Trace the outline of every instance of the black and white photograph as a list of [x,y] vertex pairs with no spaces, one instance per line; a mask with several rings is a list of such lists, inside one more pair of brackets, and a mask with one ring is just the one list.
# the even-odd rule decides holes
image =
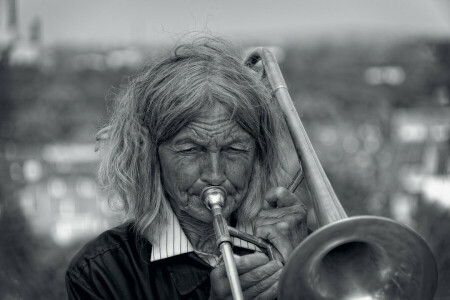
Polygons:
[[279,0],[218,1],[196,0],[0,0],[0,300],[228,299],[331,300],[450,300],[450,0]]

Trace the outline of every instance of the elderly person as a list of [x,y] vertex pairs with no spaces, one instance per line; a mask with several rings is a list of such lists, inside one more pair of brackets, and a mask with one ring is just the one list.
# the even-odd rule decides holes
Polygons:
[[243,241],[235,241],[235,259],[244,298],[274,299],[277,294],[277,284],[284,262],[293,250],[307,235],[305,209],[299,198],[284,187],[289,181],[284,161],[286,129],[278,107],[265,83],[256,72],[243,65],[227,44],[219,39],[203,38],[177,47],[174,51],[149,65],[133,78],[123,94],[118,97],[110,122],[101,132],[102,139],[99,177],[102,184],[119,198],[128,217],[126,223],[105,232],[85,246],[73,259],[67,271],[66,282],[69,299],[231,299],[230,287],[216,244],[211,213],[200,199],[201,190],[208,186],[221,186],[227,193],[222,214],[230,225],[271,242],[277,250],[277,259],[271,261],[253,246]]

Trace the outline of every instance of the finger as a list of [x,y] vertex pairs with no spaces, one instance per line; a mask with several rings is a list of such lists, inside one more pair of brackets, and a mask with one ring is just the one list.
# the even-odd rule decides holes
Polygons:
[[268,263],[269,259],[265,254],[258,252],[255,253],[246,255],[240,257],[236,256],[235,257],[236,269],[237,267],[238,274],[243,274],[248,272],[260,266],[262,266]]
[[219,265],[211,271],[210,275],[211,291],[211,295],[215,296],[210,298],[212,299],[225,299],[226,297],[231,295],[230,286],[227,279],[226,274],[225,265],[221,264],[223,265]]
[[[276,272],[282,269],[283,265],[280,261],[274,260],[262,266],[260,266],[246,273],[239,276],[239,281],[240,279],[242,289],[244,290],[253,286],[257,285],[261,285],[264,279],[272,277]],[[268,282],[266,280],[264,287],[267,287]],[[274,283],[272,282],[269,286]]]
[[280,222],[273,225],[265,225],[259,226],[255,228],[255,235],[263,239],[267,240],[274,245],[276,249],[280,252],[282,256],[284,261],[286,261],[293,250],[293,245],[289,238],[289,224],[286,222]]
[[[211,289],[215,296],[219,299],[224,299],[231,296],[231,292],[227,277],[225,264],[221,264],[212,270],[210,274]],[[240,257],[235,255],[234,258],[236,263],[236,267],[239,274],[244,274],[256,268],[266,265],[270,261],[265,254],[257,252],[257,253],[251,254]]]
[[222,263],[218,265],[213,269],[213,270],[211,274],[215,276],[215,278],[218,278],[226,276],[226,269],[224,264]]
[[[269,261],[269,259],[264,253],[258,252],[242,256],[233,255],[237,270],[239,274],[243,274],[260,266],[266,265]],[[211,274],[213,275],[215,279],[226,276],[226,268],[223,263],[214,268]]]
[[[300,221],[306,217],[306,208],[300,204],[297,204],[289,207],[266,209],[261,210],[256,219],[254,223],[256,227],[259,225],[258,222],[268,222],[272,224],[275,223],[281,219],[286,218],[294,218]],[[262,225],[267,224],[263,223]]]
[[270,288],[265,291],[254,298],[256,300],[269,300],[276,299],[278,292],[278,281],[276,281]]
[[271,207],[279,207],[277,208],[292,206],[299,203],[300,201],[293,193],[289,192],[286,188],[282,187],[276,187],[268,190],[265,196],[265,200],[268,202]]
[[[283,261],[286,261],[292,252],[294,248],[302,242],[308,235],[308,230],[305,222],[298,223],[294,223],[290,221],[277,221],[279,222],[274,224],[268,225],[261,225],[255,228],[255,236],[260,237],[263,239],[267,240],[274,245],[276,249],[280,252],[283,258]],[[296,227],[295,229],[292,224]]]
[[246,289],[244,289],[243,294],[246,299],[253,299],[260,296],[265,298],[261,299],[275,299],[277,290],[276,285],[282,272],[281,268],[274,273],[270,276],[258,282],[252,286]]

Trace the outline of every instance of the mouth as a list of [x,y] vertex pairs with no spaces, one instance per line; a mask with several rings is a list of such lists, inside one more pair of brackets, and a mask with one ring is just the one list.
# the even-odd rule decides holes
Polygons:
[[[192,195],[188,196],[188,200],[185,206],[188,207],[194,203],[196,203],[195,206],[200,207],[204,207],[209,210],[210,210],[210,205],[203,199],[202,194],[198,195]],[[232,195],[226,194],[224,198],[223,196],[223,201],[220,205],[222,208],[224,214],[227,210],[231,212],[232,208],[236,202],[236,198]]]
[[200,198],[204,205],[205,205],[209,208],[211,208],[214,206],[218,206],[223,207],[225,203],[227,197],[227,193],[225,189],[221,187],[217,186],[208,186],[204,188],[203,188],[200,195]]
[[186,202],[186,206],[194,205],[199,209],[205,209],[210,210],[209,205],[204,201],[204,197],[205,193],[209,190],[215,191],[219,190],[224,196],[222,206],[222,213],[225,215],[231,215],[238,207],[237,203],[238,195],[236,189],[232,186],[228,185],[224,186],[198,185],[194,185],[191,189],[187,191],[187,195],[188,201]]

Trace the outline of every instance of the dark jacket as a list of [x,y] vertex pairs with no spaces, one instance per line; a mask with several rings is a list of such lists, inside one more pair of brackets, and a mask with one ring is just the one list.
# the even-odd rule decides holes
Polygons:
[[209,275],[212,268],[194,253],[184,254],[158,261],[150,262],[151,244],[139,236],[133,229],[132,224],[125,224],[105,232],[82,248],[78,254],[73,258],[66,273],[66,286],[69,299],[178,299],[209,299],[210,285]]

